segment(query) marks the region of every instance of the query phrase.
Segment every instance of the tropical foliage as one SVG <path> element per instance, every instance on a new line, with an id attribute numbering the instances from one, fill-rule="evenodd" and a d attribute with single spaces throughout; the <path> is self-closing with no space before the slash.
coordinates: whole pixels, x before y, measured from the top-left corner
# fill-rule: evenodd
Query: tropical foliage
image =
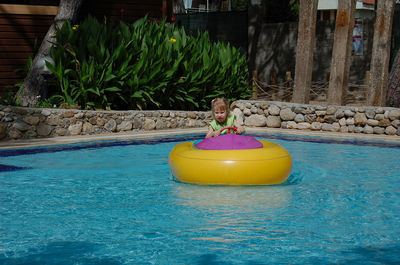
<path id="1" fill-rule="evenodd" d="M 224 43 L 211 43 L 208 34 L 199 32 L 194 36 L 186 34 L 184 29 L 163 21 L 159 22 L 151 21 L 146 17 L 128 25 L 122 21 L 117 25 L 105 22 L 101 23 L 92 17 L 88 17 L 80 26 L 66 23 L 56 33 L 56 41 L 51 50 L 51 54 L 54 64 L 47 63 L 48 68 L 52 71 L 56 80 L 55 85 L 52 89 L 54 98 L 69 105 L 78 105 L 82 108 L 91 109 L 99 108 L 106 109 L 171 109 L 200 110 L 207 109 L 211 100 L 218 96 L 224 96 L 230 100 L 235 100 L 248 97 L 251 93 L 248 83 L 248 72 L 246 58 L 236 48 Z"/>

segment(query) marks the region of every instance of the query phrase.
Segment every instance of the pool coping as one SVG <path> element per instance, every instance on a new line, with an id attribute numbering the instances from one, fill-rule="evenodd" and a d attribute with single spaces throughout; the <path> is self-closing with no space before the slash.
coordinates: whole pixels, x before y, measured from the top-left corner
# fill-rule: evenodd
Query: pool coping
<path id="1" fill-rule="evenodd" d="M 10 149 L 31 147 L 52 145 L 56 145 L 103 140 L 115 140 L 119 139 L 124 140 L 130 139 L 147 138 L 191 134 L 203 133 L 205 135 L 207 131 L 206 126 L 201 128 L 191 128 L 187 129 L 185 128 L 151 131 L 134 131 L 119 133 L 96 135 L 87 135 L 67 136 L 47 138 L 41 138 L 21 140 L 14 140 L 0 141 L 0 149 Z M 382 141 L 396 143 L 400 143 L 400 138 L 396 136 L 369 134 L 340 133 L 321 131 L 310 131 L 275 128 L 262 128 L 246 127 L 246 132 L 251 133 L 257 133 L 274 134 L 300 136 L 329 138 L 338 139 L 364 140 L 369 141 Z"/>

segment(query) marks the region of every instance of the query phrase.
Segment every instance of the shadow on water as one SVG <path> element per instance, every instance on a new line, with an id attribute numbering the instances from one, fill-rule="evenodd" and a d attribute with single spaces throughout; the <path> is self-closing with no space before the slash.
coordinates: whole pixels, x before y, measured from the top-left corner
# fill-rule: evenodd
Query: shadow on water
<path id="1" fill-rule="evenodd" d="M 111 257 L 95 257 L 94 253 L 100 248 L 100 245 L 88 242 L 59 241 L 48 243 L 45 247 L 37 249 L 32 249 L 28 250 L 27 255 L 19 257 L 12 257 L 12 254 L 3 253 L 0 257 L 0 264 L 5 265 L 51 265 L 87 264 L 106 265 L 119 265 L 123 263 L 119 260 Z"/>
<path id="2" fill-rule="evenodd" d="M 202 265 L 225 265 L 232 264 L 229 262 L 225 262 L 219 258 L 218 259 L 218 255 L 214 254 L 204 254 L 199 257 L 197 263 L 196 262 L 193 264 Z M 244 260 L 240 261 L 240 264 L 249 265 L 265 265 L 268 264 L 264 262 L 250 261 L 242 261 Z"/>
<path id="3" fill-rule="evenodd" d="M 286 186 L 291 185 L 295 185 L 299 184 L 303 181 L 304 177 L 304 173 L 299 171 L 295 172 L 292 172 L 291 174 L 285 182 L 279 185 Z"/>
<path id="4" fill-rule="evenodd" d="M 23 167 L 8 165 L 0 164 L 0 172 L 7 172 L 21 170 L 25 170 L 30 168 L 24 167 Z"/>
<path id="5" fill-rule="evenodd" d="M 272 257 L 273 261 L 266 257 L 263 261 L 249 260 L 247 261 L 241 260 L 240 264 L 250 265 L 279 264 L 329 264 L 358 265 L 373 264 L 377 265 L 396 264 L 400 264 L 400 246 L 398 245 L 386 247 L 384 246 L 364 246 L 351 248 L 344 250 L 338 250 L 334 256 L 332 251 L 328 257 L 322 254 L 318 256 L 297 256 L 296 261 L 290 260 L 284 260 L 276 259 L 276 257 Z M 197 258 L 197 263 L 195 260 L 192 264 L 203 265 L 213 265 L 220 264 L 218 265 L 232 264 L 223 261 L 223 255 L 213 254 L 204 254 Z"/>
<path id="6" fill-rule="evenodd" d="M 399 245 L 395 246 L 386 247 L 382 246 L 378 247 L 374 246 L 364 246 L 351 248 L 344 250 L 340 250 L 333 256 L 331 252 L 329 257 L 321 255 L 318 257 L 298 257 L 296 264 L 332 264 L 355 265 L 361 265 L 370 264 L 379 265 L 396 264 L 400 264 L 400 246 Z"/>

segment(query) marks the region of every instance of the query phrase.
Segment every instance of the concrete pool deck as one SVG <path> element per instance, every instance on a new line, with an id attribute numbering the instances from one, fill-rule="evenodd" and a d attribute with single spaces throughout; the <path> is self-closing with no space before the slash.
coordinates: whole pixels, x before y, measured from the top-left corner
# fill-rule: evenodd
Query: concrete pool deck
<path id="1" fill-rule="evenodd" d="M 40 146 L 65 144 L 101 140 L 132 139 L 178 135 L 198 133 L 202 133 L 205 135 L 207 131 L 206 127 L 202 128 L 176 129 L 145 131 L 131 131 L 131 132 L 94 135 L 65 136 L 59 137 L 43 138 L 19 140 L 12 140 L 0 141 L 0 149 L 7 149 L 31 147 Z M 310 131 L 287 129 L 265 128 L 260 128 L 246 127 L 246 133 L 254 133 L 277 134 L 298 136 L 319 137 L 339 139 L 351 139 L 375 141 L 383 141 L 395 143 L 400 143 L 400 136 L 395 136 L 371 134 L 341 133 L 321 131 Z"/>

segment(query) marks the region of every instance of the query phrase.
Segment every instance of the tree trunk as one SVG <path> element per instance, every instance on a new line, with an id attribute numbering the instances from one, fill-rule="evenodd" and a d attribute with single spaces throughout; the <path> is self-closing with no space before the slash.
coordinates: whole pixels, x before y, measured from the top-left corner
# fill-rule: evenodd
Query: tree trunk
<path id="1" fill-rule="evenodd" d="M 346 105 L 346 100 L 345 100 L 348 87 L 352 42 L 352 38 L 354 26 L 354 20 L 356 0 L 339 0 L 338 7 L 334 37 L 334 41 L 329 83 L 328 94 L 328 104 L 339 105 Z"/>
<path id="2" fill-rule="evenodd" d="M 397 52 L 397 53 L 390 72 L 388 82 L 388 91 L 387 96 L 388 94 L 387 102 L 388 106 L 399 108 L 400 108 L 400 48 Z"/>
<path id="3" fill-rule="evenodd" d="M 54 40 L 53 36 L 55 33 L 57 28 L 61 27 L 66 20 L 72 21 L 72 22 L 76 21 L 80 8 L 82 4 L 83 0 L 60 0 L 60 2 L 57 14 L 55 17 L 54 22 L 49 29 L 42 42 L 36 55 L 33 60 L 32 65 L 21 87 L 18 91 L 16 95 L 16 102 L 23 106 L 27 106 L 34 107 L 38 101 L 40 93 L 44 83 L 44 78 L 42 74 L 41 69 L 37 65 L 38 61 L 42 58 L 49 55 L 51 44 Z"/>
<path id="4" fill-rule="evenodd" d="M 179 14 L 186 13 L 186 12 L 183 0 L 174 0 L 173 3 L 173 13 L 175 14 Z"/>
<path id="5" fill-rule="evenodd" d="M 386 102 L 386 96 L 388 80 L 388 76 L 390 56 L 391 37 L 393 17 L 395 5 L 395 0 L 382 0 L 378 1 L 376 19 L 374 29 L 373 46 L 370 71 L 370 80 L 367 98 L 367 105 L 384 106 Z"/>
<path id="6" fill-rule="evenodd" d="M 312 77 L 313 58 L 315 42 L 315 38 L 316 20 L 318 0 L 300 0 L 300 11 L 298 27 L 298 33 L 296 53 L 296 59 L 295 74 L 293 98 L 293 102 L 309 104 L 309 93 L 311 85 Z"/>

